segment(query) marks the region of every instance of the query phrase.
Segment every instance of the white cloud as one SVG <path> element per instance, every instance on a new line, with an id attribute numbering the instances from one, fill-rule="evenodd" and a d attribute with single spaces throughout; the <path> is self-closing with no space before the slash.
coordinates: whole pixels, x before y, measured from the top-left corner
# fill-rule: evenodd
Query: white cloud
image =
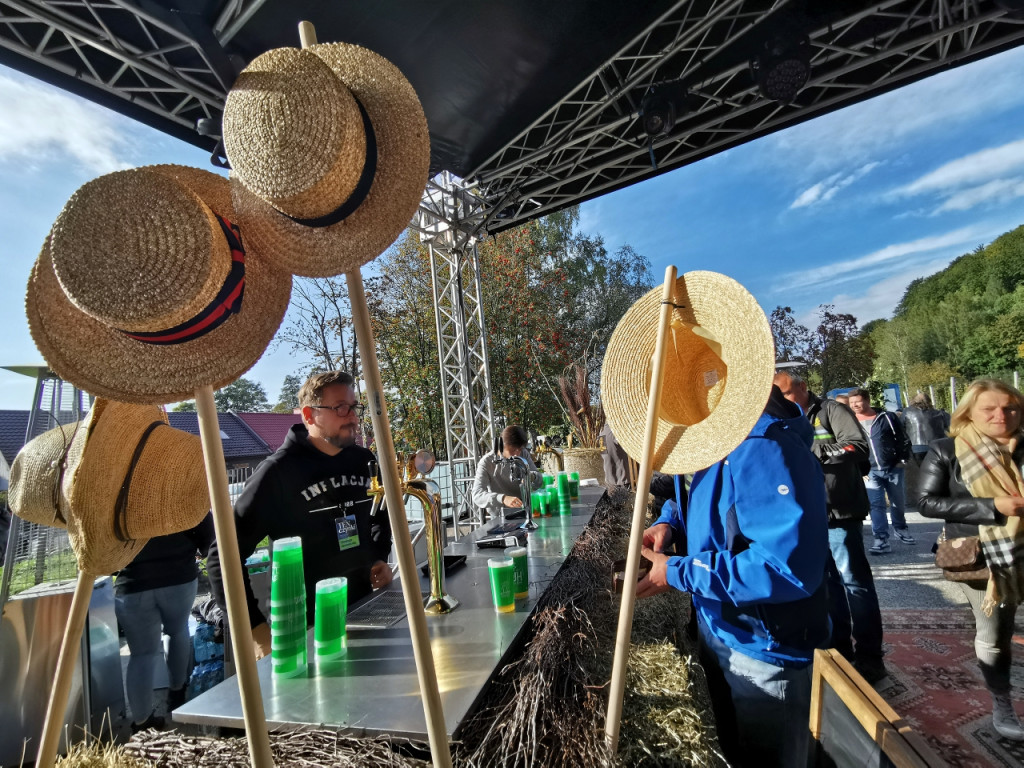
<path id="1" fill-rule="evenodd" d="M 44 160 L 75 163 L 91 173 L 101 174 L 132 166 L 120 156 L 130 147 L 130 139 L 118 126 L 114 115 L 100 107 L 76 98 L 57 89 L 26 77 L 0 74 L 0 104 L 18 106 L 0 111 L 0 161 L 34 162 Z"/>
<path id="2" fill-rule="evenodd" d="M 789 273 L 782 276 L 775 290 L 791 289 L 795 284 L 803 289 L 826 283 L 833 284 L 864 278 L 870 274 L 869 270 L 892 265 L 896 268 L 903 265 L 909 257 L 931 253 L 938 250 L 968 244 L 974 245 L 987 236 L 988 230 L 977 226 L 969 226 L 938 235 L 929 236 L 906 242 L 891 244 L 863 256 L 844 260 L 804 271 Z"/>
<path id="3" fill-rule="evenodd" d="M 992 180 L 1004 178 L 1010 173 L 1024 167 L 1024 138 L 1001 146 L 978 151 L 949 162 L 896 190 L 895 194 L 909 196 L 930 193 L 941 193 L 978 185 Z"/>
<path id="4" fill-rule="evenodd" d="M 874 319 L 889 318 L 905 293 L 910 282 L 918 278 L 930 275 L 946 267 L 949 262 L 948 258 L 930 261 L 884 279 L 875 281 L 860 295 L 845 293 L 835 295 L 828 303 L 833 304 L 837 312 L 853 314 L 861 325 Z"/>
<path id="5" fill-rule="evenodd" d="M 800 178 L 820 177 L 844 166 L 868 162 L 879 156 L 892 156 L 933 132 L 970 124 L 982 115 L 989 121 L 1024 104 L 1024 89 L 1020 88 L 1024 65 L 1024 47 L 1015 49 L 934 75 L 912 84 L 770 135 L 758 142 L 760 159 L 764 163 L 788 169 Z"/>
<path id="6" fill-rule="evenodd" d="M 951 196 L 937 209 L 936 213 L 968 210 L 983 203 L 992 202 L 1005 202 L 1024 196 L 1024 176 L 1015 178 L 994 180 L 983 185 L 964 190 Z"/>
<path id="7" fill-rule="evenodd" d="M 844 176 L 842 172 L 833 174 L 826 179 L 813 185 L 800 194 L 790 206 L 790 210 L 829 201 L 840 191 L 858 180 L 867 174 L 881 163 L 874 161 L 865 164 Z"/>

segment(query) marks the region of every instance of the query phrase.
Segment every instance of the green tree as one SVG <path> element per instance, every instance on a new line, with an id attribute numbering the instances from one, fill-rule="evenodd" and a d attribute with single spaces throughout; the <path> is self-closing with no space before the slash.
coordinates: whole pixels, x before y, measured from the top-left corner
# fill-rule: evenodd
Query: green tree
<path id="1" fill-rule="evenodd" d="M 826 392 L 834 388 L 861 384 L 870 377 L 873 367 L 873 350 L 870 338 L 859 331 L 855 317 L 847 313 L 835 313 L 833 305 L 820 305 L 819 310 L 820 323 L 814 333 L 812 344 L 813 370 L 820 382 L 821 391 Z"/>
<path id="2" fill-rule="evenodd" d="M 405 450 L 428 448 L 441 458 L 446 455 L 443 411 L 429 251 L 416 235 L 410 232 L 374 262 L 376 275 L 366 278 L 367 304 L 375 339 L 382 381 L 387 390 L 390 422 L 396 446 Z"/>
<path id="3" fill-rule="evenodd" d="M 291 374 L 285 376 L 277 402 L 272 410 L 278 413 L 291 413 L 294 409 L 298 407 L 298 393 L 304 381 L 302 376 Z"/>
<path id="4" fill-rule="evenodd" d="M 269 410 L 266 393 L 262 385 L 257 382 L 242 377 L 214 393 L 214 401 L 218 412 L 233 411 L 237 413 L 242 412 L 265 412 Z"/>
<path id="5" fill-rule="evenodd" d="M 777 306 L 770 314 L 769 321 L 775 344 L 775 355 L 776 361 L 781 362 L 808 361 L 810 356 L 813 338 L 809 329 L 797 322 L 790 307 Z"/>
<path id="6" fill-rule="evenodd" d="M 180 402 L 173 407 L 172 412 L 197 412 L 196 404 L 194 400 L 190 400 L 188 401 Z"/>

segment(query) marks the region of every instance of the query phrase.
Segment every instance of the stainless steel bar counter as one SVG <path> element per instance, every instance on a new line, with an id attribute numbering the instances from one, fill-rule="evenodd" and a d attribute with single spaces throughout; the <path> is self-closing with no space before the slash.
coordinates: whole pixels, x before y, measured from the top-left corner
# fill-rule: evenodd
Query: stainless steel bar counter
<path id="1" fill-rule="evenodd" d="M 603 488 L 580 488 L 580 501 L 573 504 L 573 516 L 538 518 L 538 529 L 529 533 L 527 543 L 530 574 L 529 598 L 517 601 L 514 613 L 497 614 L 492 607 L 486 559 L 500 554 L 500 549 L 479 549 L 475 543 L 493 523 L 448 546 L 446 554 L 467 554 L 466 564 L 446 576 L 446 592 L 458 599 L 461 605 L 448 615 L 426 617 L 448 735 L 453 738 L 513 644 L 591 516 Z M 426 727 L 406 617 L 387 629 L 348 629 L 346 657 L 317 672 L 310 647 L 309 677 L 273 680 L 269 656 L 257 664 L 268 727 L 275 728 L 326 725 L 354 735 L 386 735 L 426 741 Z M 238 728 L 244 727 L 237 678 L 231 677 L 173 712 L 174 721 Z M 426 578 L 420 577 L 418 587 L 424 592 L 428 590 Z M 401 589 L 398 579 L 388 589 Z"/>

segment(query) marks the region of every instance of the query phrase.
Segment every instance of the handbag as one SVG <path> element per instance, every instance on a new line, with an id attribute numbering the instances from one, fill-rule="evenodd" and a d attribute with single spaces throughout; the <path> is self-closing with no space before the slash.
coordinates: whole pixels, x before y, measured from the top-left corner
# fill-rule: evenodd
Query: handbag
<path id="1" fill-rule="evenodd" d="M 987 581 L 989 577 L 989 571 L 985 563 L 979 537 L 973 536 L 947 539 L 944 528 L 938 540 L 935 555 L 935 564 L 942 569 L 944 577 L 948 580 L 958 582 Z"/>

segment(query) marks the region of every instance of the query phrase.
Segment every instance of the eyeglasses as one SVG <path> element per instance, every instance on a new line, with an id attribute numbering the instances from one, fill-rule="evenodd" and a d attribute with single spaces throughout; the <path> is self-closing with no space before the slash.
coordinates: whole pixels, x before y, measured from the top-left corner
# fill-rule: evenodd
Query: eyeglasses
<path id="1" fill-rule="evenodd" d="M 342 402 L 335 406 L 315 405 L 309 406 L 315 409 L 330 410 L 334 411 L 337 416 L 342 417 L 348 416 L 350 412 L 354 411 L 357 417 L 361 417 L 365 411 L 365 405 L 359 403 L 351 404 Z"/>

